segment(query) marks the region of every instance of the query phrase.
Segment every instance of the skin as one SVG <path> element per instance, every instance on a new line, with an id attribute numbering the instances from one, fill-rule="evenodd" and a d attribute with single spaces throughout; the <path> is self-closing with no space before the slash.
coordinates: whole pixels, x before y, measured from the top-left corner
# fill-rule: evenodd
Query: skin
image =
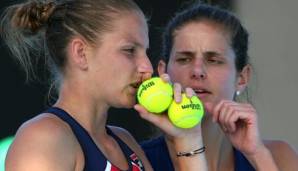
<path id="1" fill-rule="evenodd" d="M 137 85 L 152 75 L 152 66 L 146 54 L 146 50 L 149 43 L 147 25 L 144 16 L 138 12 L 123 12 L 119 13 L 113 23 L 113 30 L 109 32 L 102 34 L 100 39 L 96 45 L 92 45 L 87 42 L 80 36 L 74 37 L 69 43 L 67 49 L 67 63 L 63 77 L 59 93 L 59 98 L 55 106 L 62 108 L 72 115 L 88 132 L 98 147 L 110 162 L 122 170 L 128 170 L 128 164 L 117 142 L 110 136 L 106 132 L 107 111 L 110 106 L 129 108 L 135 104 L 135 97 Z M 84 158 L 82 150 L 77 140 L 70 127 L 64 122 L 55 116 L 51 114 L 44 113 L 26 122 L 18 131 L 14 142 L 9 150 L 6 161 L 6 170 L 21 171 L 48 170 L 64 171 L 68 170 L 75 171 L 83 170 L 84 164 Z M 114 127 L 110 127 L 114 133 L 118 135 L 138 156 L 144 164 L 146 170 L 152 170 L 150 165 L 143 152 L 136 142 L 128 132 L 120 128 Z"/>
<path id="2" fill-rule="evenodd" d="M 206 110 L 204 118 L 201 125 L 202 129 L 196 128 L 184 132 L 183 138 L 193 142 L 195 138 L 206 145 L 205 159 L 207 160 L 208 170 L 234 170 L 234 164 L 233 147 L 241 151 L 253 166 L 258 170 L 295 170 L 298 166 L 298 158 L 296 153 L 287 143 L 280 141 L 262 141 L 259 133 L 257 113 L 252 105 L 240 103 L 233 101 L 236 91 L 244 91 L 249 81 L 251 71 L 251 67 L 247 65 L 239 72 L 236 71 L 235 62 L 235 54 L 230 45 L 231 42 L 229 33 L 221 26 L 213 22 L 204 20 L 199 22 L 192 22 L 185 25 L 174 32 L 174 41 L 173 46 L 168 64 L 165 64 L 162 60 L 159 64 L 158 69 L 159 74 L 167 73 L 173 82 L 180 82 L 182 87 L 177 87 L 183 89 L 188 87 L 193 89 L 198 97 L 202 100 Z M 178 142 L 173 137 L 179 137 L 176 130 L 171 132 L 176 134 L 166 135 L 167 144 L 170 151 L 171 158 L 174 164 L 175 170 L 179 170 L 179 157 L 177 160 L 175 148 Z M 189 149 L 198 149 L 199 142 Z M 190 160 L 201 160 L 197 157 L 196 159 L 187 158 Z M 173 131 L 176 128 L 167 127 Z"/>
<path id="3" fill-rule="evenodd" d="M 201 126 L 197 126 L 191 129 L 181 129 L 174 126 L 169 120 L 166 113 L 162 114 L 155 114 L 148 112 L 145 108 L 138 104 L 137 103 L 134 107 L 139 113 L 141 117 L 154 124 L 162 130 L 166 134 L 167 142 L 170 154 L 172 157 L 173 163 L 175 166 L 175 170 L 183 171 L 196 170 L 207 170 L 207 164 L 205 155 L 196 155 L 189 158 L 187 157 L 183 157 L 177 158 L 176 155 L 179 152 L 189 151 L 191 149 L 197 149 L 202 147 L 203 145 L 201 130 Z M 181 100 L 181 92 L 185 92 L 187 97 L 191 97 L 195 95 L 195 92 L 190 88 L 185 88 L 185 90 L 182 90 L 182 86 L 178 83 L 174 83 L 174 99 L 178 104 Z M 168 74 L 161 74 L 160 77 L 166 82 L 171 82 L 170 78 Z"/>

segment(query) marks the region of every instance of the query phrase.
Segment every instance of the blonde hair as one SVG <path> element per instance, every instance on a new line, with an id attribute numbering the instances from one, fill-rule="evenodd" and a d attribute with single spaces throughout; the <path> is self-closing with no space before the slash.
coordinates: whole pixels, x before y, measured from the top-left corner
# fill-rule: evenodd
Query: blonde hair
<path id="1" fill-rule="evenodd" d="M 66 61 L 66 54 L 65 50 L 69 42 L 74 35 L 79 35 L 85 39 L 89 44 L 94 44 L 100 40 L 100 36 L 105 32 L 112 30 L 112 23 L 115 19 L 114 14 L 118 14 L 123 11 L 137 11 L 142 13 L 138 6 L 131 0 L 45 0 L 29 0 L 26 2 L 10 6 L 5 10 L 1 17 L 1 35 L 13 55 L 21 65 L 25 72 L 28 79 L 37 78 L 36 67 L 39 68 L 40 60 L 46 63 L 48 71 L 54 76 L 53 78 L 57 80 L 63 72 Z"/>

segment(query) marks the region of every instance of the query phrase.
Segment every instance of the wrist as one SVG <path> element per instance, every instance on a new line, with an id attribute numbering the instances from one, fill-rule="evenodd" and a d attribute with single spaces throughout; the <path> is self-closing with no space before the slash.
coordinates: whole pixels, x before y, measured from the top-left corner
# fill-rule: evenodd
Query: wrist
<path id="1" fill-rule="evenodd" d="M 179 152 L 175 155 L 178 157 L 193 157 L 194 156 L 205 152 L 205 146 L 204 146 L 200 148 L 192 151 Z"/>
<path id="2" fill-rule="evenodd" d="M 244 154 L 246 157 L 254 167 L 257 170 L 268 170 L 268 169 L 273 171 L 274 170 L 278 170 L 278 169 L 271 153 L 269 149 L 264 145 L 263 145 L 257 149 L 253 154 L 246 155 Z"/>
<path id="3" fill-rule="evenodd" d="M 174 150 L 176 154 L 179 152 L 184 152 L 193 151 L 201 148 L 204 147 L 203 141 L 201 136 L 195 136 L 197 137 L 191 136 L 177 138 L 169 137 L 170 136 L 165 136 L 166 143 L 167 143 L 170 148 L 172 148 L 173 152 Z"/>

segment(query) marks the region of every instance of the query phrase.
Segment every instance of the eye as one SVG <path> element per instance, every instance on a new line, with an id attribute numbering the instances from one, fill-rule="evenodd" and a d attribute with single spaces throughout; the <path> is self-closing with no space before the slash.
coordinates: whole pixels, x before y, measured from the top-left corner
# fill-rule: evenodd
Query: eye
<path id="1" fill-rule="evenodd" d="M 134 55 L 136 51 L 136 48 L 134 47 L 128 47 L 123 49 L 124 53 L 125 53 L 129 55 Z"/>
<path id="2" fill-rule="evenodd" d="M 135 48 L 129 48 L 124 50 L 127 51 L 125 52 L 132 54 L 135 52 Z"/>
<path id="3" fill-rule="evenodd" d="M 218 58 L 211 57 L 206 60 L 208 62 L 206 63 L 213 64 L 222 64 L 225 62 L 223 60 Z"/>
<path id="4" fill-rule="evenodd" d="M 183 64 L 187 63 L 191 61 L 191 58 L 187 57 L 177 57 L 176 60 L 178 63 Z"/>

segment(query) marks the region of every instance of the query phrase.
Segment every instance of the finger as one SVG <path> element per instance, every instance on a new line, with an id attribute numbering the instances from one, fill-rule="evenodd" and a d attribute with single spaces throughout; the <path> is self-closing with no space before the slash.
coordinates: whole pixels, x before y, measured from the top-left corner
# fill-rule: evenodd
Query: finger
<path id="1" fill-rule="evenodd" d="M 235 103 L 228 103 L 227 105 L 226 103 L 227 112 L 223 120 L 224 124 L 228 131 L 228 132 L 232 132 L 235 125 L 234 125 L 235 123 L 230 120 L 232 116 L 234 116 L 238 113 L 236 112 L 241 110 L 241 107 L 239 110 L 239 105 L 238 105 Z"/>
<path id="2" fill-rule="evenodd" d="M 181 96 L 182 92 L 182 86 L 178 83 L 174 83 L 174 98 L 176 102 L 176 103 L 180 103 L 182 98 L 182 94 Z"/>
<path id="3" fill-rule="evenodd" d="M 149 113 L 142 105 L 136 104 L 135 106 L 134 104 L 134 109 L 141 115 L 145 115 Z"/>
<path id="4" fill-rule="evenodd" d="M 160 77 L 163 81 L 167 83 L 171 83 L 170 78 L 171 77 L 167 74 L 165 73 L 161 75 L 160 76 Z"/>
<path id="5" fill-rule="evenodd" d="M 212 118 L 214 122 L 218 122 L 219 118 L 219 116 L 220 110 L 221 110 L 226 106 L 228 105 L 226 104 L 234 105 L 238 104 L 233 101 L 227 100 L 221 100 L 218 104 L 217 103 L 213 109 L 212 114 L 213 118 Z"/>
<path id="6" fill-rule="evenodd" d="M 232 133 L 236 131 L 237 131 L 238 124 L 236 123 L 243 123 L 248 126 L 252 124 L 256 123 L 255 118 L 256 118 L 256 114 L 255 111 L 250 108 L 245 107 L 247 106 L 240 105 L 242 106 L 236 106 L 234 109 L 232 114 L 228 120 L 229 128 L 230 129 Z"/>
<path id="7" fill-rule="evenodd" d="M 214 106 L 212 113 L 211 111 L 212 117 L 212 121 L 214 122 L 218 122 L 219 113 L 222 106 L 224 102 L 225 101 L 220 101 L 219 103 L 215 105 L 215 108 Z"/>
<path id="8" fill-rule="evenodd" d="M 229 116 L 228 118 L 227 116 L 226 123 L 228 129 L 228 132 L 233 133 L 236 131 L 236 123 L 239 117 L 239 115 L 237 115 L 237 110 L 235 109 L 233 110 L 232 110 L 230 115 Z"/>
<path id="9" fill-rule="evenodd" d="M 222 123 L 226 129 L 227 132 L 230 132 L 231 130 L 229 119 L 234 113 L 235 109 L 234 110 L 235 106 L 232 104 L 225 104 L 225 106 L 223 110 L 225 110 L 225 114 L 221 120 Z"/>
<path id="10" fill-rule="evenodd" d="M 188 87 L 185 89 L 186 96 L 189 98 L 191 98 L 196 95 L 193 89 Z"/>
<path id="11" fill-rule="evenodd" d="M 225 119 L 226 118 L 230 115 L 232 109 L 230 107 L 228 103 L 230 102 L 223 102 L 222 106 L 219 111 L 218 122 L 221 126 L 223 129 L 225 133 L 226 131 L 227 133 L 228 129 Z"/>
<path id="12" fill-rule="evenodd" d="M 225 112 L 223 111 L 221 111 L 225 109 L 225 104 L 231 101 L 222 100 L 214 107 L 213 112 L 213 121 L 215 122 L 219 122 L 221 113 Z"/>
<path id="13" fill-rule="evenodd" d="M 250 119 L 247 118 L 249 114 L 248 112 L 239 111 L 235 111 L 236 114 L 231 117 L 230 122 L 232 129 L 231 127 L 231 132 L 233 133 L 237 131 L 239 128 L 244 126 L 246 127 L 250 126 L 249 125 L 247 121 Z"/>
<path id="14" fill-rule="evenodd" d="M 235 127 L 235 122 L 231 121 L 231 117 L 236 115 L 240 113 L 239 112 L 243 111 L 247 111 L 248 110 L 246 106 L 242 104 L 234 102 L 235 101 L 229 101 L 224 103 L 223 107 L 222 107 L 225 112 L 225 114 L 221 120 L 223 122 L 225 129 L 226 127 L 228 132 L 233 132 L 233 131 Z"/>
<path id="15" fill-rule="evenodd" d="M 218 107 L 219 108 L 221 103 L 220 103 L 216 105 L 215 106 L 211 112 L 208 113 L 210 113 L 212 117 L 212 121 L 215 122 L 219 121 L 218 120 L 219 111 Z M 205 108 L 207 108 L 206 106 Z"/>

